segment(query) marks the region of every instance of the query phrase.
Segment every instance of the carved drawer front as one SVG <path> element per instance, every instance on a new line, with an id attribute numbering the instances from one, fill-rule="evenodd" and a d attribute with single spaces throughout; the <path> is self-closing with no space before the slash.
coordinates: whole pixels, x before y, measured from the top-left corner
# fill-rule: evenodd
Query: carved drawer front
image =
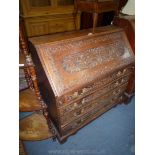
<path id="1" fill-rule="evenodd" d="M 105 79 L 100 80 L 81 89 L 81 90 L 73 92 L 72 94 L 67 95 L 63 98 L 59 99 L 57 103 L 58 107 L 60 107 L 60 108 L 67 105 L 68 104 L 74 103 L 79 100 L 83 98 L 88 95 L 89 95 L 97 90 L 102 88 L 103 86 L 108 84 L 114 81 L 114 80 L 118 80 L 124 76 L 128 76 L 128 78 L 131 73 L 132 68 L 125 68 L 123 69 L 118 71 L 112 75 L 110 76 Z"/>
<path id="2" fill-rule="evenodd" d="M 104 104 L 109 103 L 109 99 L 110 100 L 113 98 L 117 99 L 119 95 L 123 93 L 125 91 L 127 84 L 126 82 L 125 84 L 124 84 L 118 88 L 116 88 L 112 91 L 109 91 L 111 92 L 104 94 L 106 95 L 101 95 L 98 97 L 94 99 L 93 100 L 92 95 L 91 95 L 86 98 L 92 98 L 92 100 L 89 100 L 89 101 L 86 105 L 81 107 L 81 108 L 74 110 L 60 118 L 60 120 L 62 127 L 74 120 L 89 112 L 90 111 L 94 110 L 95 109 L 100 106 L 104 106 Z"/>
<path id="3" fill-rule="evenodd" d="M 100 106 L 97 107 L 91 111 L 87 113 L 81 117 L 69 124 L 62 128 L 62 134 L 65 135 L 69 133 L 69 132 L 73 132 L 77 130 L 85 125 L 100 115 L 104 112 L 108 110 L 116 104 L 119 103 L 121 103 L 123 99 L 123 95 L 119 95 L 121 96 L 117 96 L 117 99 L 116 97 L 112 97 L 110 100 L 102 101 L 98 101 L 98 102 Z"/>
<path id="4" fill-rule="evenodd" d="M 70 104 L 64 107 L 61 107 L 59 110 L 60 116 L 63 116 L 67 114 L 67 113 L 77 109 L 81 108 L 81 107 L 86 105 L 90 103 L 89 102 L 96 98 L 101 96 L 107 92 L 114 89 L 114 88 L 118 87 L 127 82 L 128 82 L 129 78 L 128 74 L 127 76 L 125 76 L 121 78 L 117 79 L 117 80 L 112 82 L 101 89 L 99 90 L 95 90 L 95 92 L 92 92 L 94 93 L 88 95 L 81 99 L 76 101 L 76 102 Z"/>

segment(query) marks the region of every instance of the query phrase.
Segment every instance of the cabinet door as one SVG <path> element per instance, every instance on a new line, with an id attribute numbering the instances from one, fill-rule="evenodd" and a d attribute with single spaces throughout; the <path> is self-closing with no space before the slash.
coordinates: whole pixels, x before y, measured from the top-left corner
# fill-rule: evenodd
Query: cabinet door
<path id="1" fill-rule="evenodd" d="M 30 7 L 40 7 L 53 6 L 53 7 L 57 6 L 61 6 L 74 5 L 74 0 L 29 0 L 29 3 Z"/>
<path id="2" fill-rule="evenodd" d="M 51 1 L 49 0 L 29 0 L 29 3 L 30 7 L 41 7 L 50 6 L 51 5 Z"/>
<path id="3" fill-rule="evenodd" d="M 74 0 L 20 0 L 20 14 L 25 17 L 37 17 L 45 15 L 49 15 L 64 14 L 72 14 L 74 11 Z"/>
<path id="4" fill-rule="evenodd" d="M 49 21 L 49 33 L 61 32 L 73 30 L 75 29 L 75 25 L 74 20 L 73 18 L 60 18 L 62 19 L 57 19 Z"/>
<path id="5" fill-rule="evenodd" d="M 48 34 L 48 22 L 47 21 L 43 22 L 42 20 L 42 22 L 38 22 L 34 21 L 35 22 L 28 22 L 26 26 L 27 28 L 27 34 L 29 37 L 33 36 L 37 36 L 41 35 Z"/>
<path id="6" fill-rule="evenodd" d="M 57 5 L 60 6 L 73 5 L 74 5 L 74 0 L 57 0 Z"/>

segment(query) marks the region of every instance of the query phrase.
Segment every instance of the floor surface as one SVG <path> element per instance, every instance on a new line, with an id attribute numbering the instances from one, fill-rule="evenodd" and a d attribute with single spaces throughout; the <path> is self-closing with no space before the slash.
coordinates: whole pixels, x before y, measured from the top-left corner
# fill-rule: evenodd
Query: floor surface
<path id="1" fill-rule="evenodd" d="M 28 155 L 134 155 L 135 153 L 135 98 L 133 97 L 129 103 L 128 105 L 121 104 L 114 108 L 113 108 L 77 132 L 77 134 L 68 138 L 67 142 L 63 144 L 59 144 L 59 142 L 57 141 L 52 142 L 52 139 L 49 139 L 41 141 L 36 141 L 32 142 L 30 141 L 24 142 Z M 20 113 L 20 118 L 28 114 L 26 113 L 22 113 L 21 115 Z"/>

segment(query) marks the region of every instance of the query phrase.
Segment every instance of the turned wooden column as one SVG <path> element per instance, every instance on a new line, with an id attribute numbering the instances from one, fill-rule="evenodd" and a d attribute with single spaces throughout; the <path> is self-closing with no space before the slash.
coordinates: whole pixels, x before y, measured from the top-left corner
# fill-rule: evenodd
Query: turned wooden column
<path id="1" fill-rule="evenodd" d="M 49 115 L 48 113 L 47 106 L 44 102 L 41 96 L 40 91 L 38 85 L 36 73 L 34 64 L 33 63 L 29 50 L 28 45 L 27 39 L 24 32 L 25 32 L 24 26 L 23 22 L 20 22 L 19 33 L 19 39 L 21 51 L 22 51 L 26 59 L 27 74 L 28 72 L 30 76 L 32 81 L 34 90 L 37 98 L 39 100 L 43 110 L 43 114 L 47 121 L 49 128 L 50 129 L 52 129 L 51 122 L 48 116 Z M 54 132 L 54 131 L 55 130 L 51 131 Z"/>

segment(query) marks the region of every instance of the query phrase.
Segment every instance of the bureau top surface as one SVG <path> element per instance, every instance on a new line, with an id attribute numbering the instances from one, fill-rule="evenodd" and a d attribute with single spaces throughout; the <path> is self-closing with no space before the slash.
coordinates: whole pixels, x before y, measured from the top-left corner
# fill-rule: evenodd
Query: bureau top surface
<path id="1" fill-rule="evenodd" d="M 87 33 L 92 33 L 92 28 L 89 29 L 86 29 L 78 31 L 73 31 L 67 32 L 57 33 L 49 35 L 45 35 L 36 37 L 30 37 L 29 40 L 31 42 L 35 45 L 37 45 L 47 43 L 63 40 L 72 38 L 84 36 L 89 34 Z M 122 29 L 116 26 L 106 26 L 104 27 L 97 27 L 95 30 L 95 32 L 96 34 L 102 32 L 102 33 L 115 32 L 119 30 L 120 30 Z"/>
<path id="2" fill-rule="evenodd" d="M 54 92 L 55 96 L 59 97 L 69 92 L 77 89 L 102 77 L 106 76 L 116 70 L 132 63 L 134 63 L 134 56 L 125 34 L 125 33 L 122 29 L 114 27 L 108 27 L 104 28 L 100 28 L 96 29 L 96 33 L 92 35 L 87 35 L 90 31 L 81 31 L 73 33 L 62 33 L 57 35 L 57 39 L 54 35 L 49 36 L 45 36 L 36 38 L 37 37 L 29 39 L 35 47 L 41 63 L 51 86 Z"/>

